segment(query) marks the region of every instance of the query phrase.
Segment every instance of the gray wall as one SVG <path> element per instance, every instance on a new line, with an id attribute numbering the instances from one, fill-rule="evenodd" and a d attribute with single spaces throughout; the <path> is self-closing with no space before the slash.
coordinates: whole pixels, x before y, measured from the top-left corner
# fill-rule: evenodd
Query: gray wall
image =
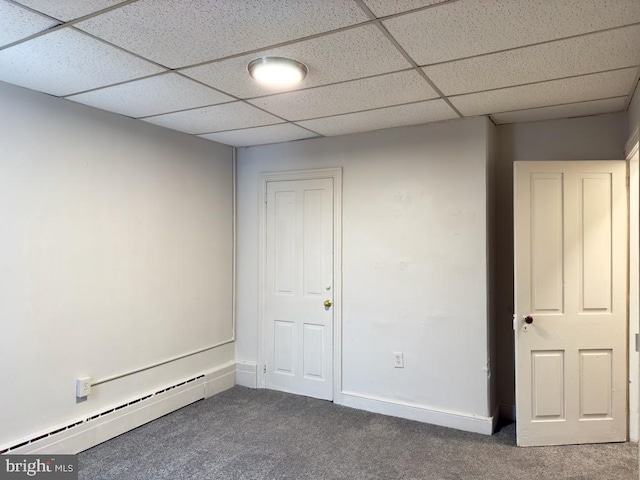
<path id="1" fill-rule="evenodd" d="M 627 117 L 626 112 L 588 117 L 497 126 L 497 147 L 495 225 L 497 253 L 494 292 L 496 304 L 496 326 L 498 393 L 498 403 L 511 407 L 514 403 L 514 350 L 512 325 L 513 303 L 513 161 L 556 160 L 623 160 L 627 128 Z"/>
<path id="2" fill-rule="evenodd" d="M 135 369 L 232 338 L 231 300 L 232 238 L 232 149 L 218 144 L 0 82 L 0 274 L 0 382 L 2 393 L 0 413 L 0 446 L 53 428 L 234 359 L 233 344 L 96 387 L 85 402 L 75 403 L 75 378 L 87 375 L 96 380 Z"/>

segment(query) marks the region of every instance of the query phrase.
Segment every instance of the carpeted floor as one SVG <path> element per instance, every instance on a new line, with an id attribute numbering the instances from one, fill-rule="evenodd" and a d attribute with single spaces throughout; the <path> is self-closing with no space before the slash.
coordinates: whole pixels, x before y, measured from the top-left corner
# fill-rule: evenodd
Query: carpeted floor
<path id="1" fill-rule="evenodd" d="M 513 424 L 505 425 L 492 437 L 449 429 L 343 407 L 324 401 L 272 391 L 235 387 L 214 397 L 198 402 L 79 454 L 79 478 L 83 480 L 139 480 L 312 479 L 375 479 L 474 480 L 489 479 L 512 480 L 634 480 L 638 478 L 637 444 L 616 444 L 521 448 L 515 447 L 515 428 Z"/>

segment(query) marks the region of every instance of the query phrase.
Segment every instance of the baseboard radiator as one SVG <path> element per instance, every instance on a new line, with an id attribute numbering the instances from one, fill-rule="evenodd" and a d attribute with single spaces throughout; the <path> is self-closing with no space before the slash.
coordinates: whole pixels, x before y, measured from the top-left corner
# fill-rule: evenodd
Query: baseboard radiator
<path id="1" fill-rule="evenodd" d="M 208 374 L 201 374 L 184 380 L 156 391 L 145 394 L 123 403 L 76 420 L 66 425 L 55 428 L 48 432 L 41 432 L 28 439 L 24 438 L 11 445 L 0 446 L 0 454 L 14 453 L 18 454 L 33 453 L 43 450 L 51 450 L 45 453 L 76 453 L 130 430 L 172 411 L 210 396 L 232 387 L 235 382 L 235 367 L 228 366 Z M 106 426 L 104 433 L 89 435 L 91 439 L 82 438 L 87 432 Z M 57 444 L 57 448 L 51 447 Z"/>

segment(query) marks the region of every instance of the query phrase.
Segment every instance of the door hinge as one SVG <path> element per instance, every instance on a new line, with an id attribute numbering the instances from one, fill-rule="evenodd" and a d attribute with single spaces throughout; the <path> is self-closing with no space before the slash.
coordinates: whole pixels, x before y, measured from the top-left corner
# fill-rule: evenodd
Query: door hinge
<path id="1" fill-rule="evenodd" d="M 263 367 L 263 374 L 266 374 L 267 372 L 267 368 L 266 363 Z"/>
<path id="2" fill-rule="evenodd" d="M 635 350 L 636 352 L 640 352 L 640 334 L 635 334 Z"/>
<path id="3" fill-rule="evenodd" d="M 264 197 L 264 202 L 266 205 L 268 198 L 268 194 L 265 190 Z"/>

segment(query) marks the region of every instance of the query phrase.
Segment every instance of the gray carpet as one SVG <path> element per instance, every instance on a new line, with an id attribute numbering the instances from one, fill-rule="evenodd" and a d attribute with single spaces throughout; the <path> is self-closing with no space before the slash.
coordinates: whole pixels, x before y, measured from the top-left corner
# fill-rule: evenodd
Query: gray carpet
<path id="1" fill-rule="evenodd" d="M 83 480 L 118 480 L 247 479 L 374 479 L 475 480 L 487 479 L 518 480 L 534 479 L 539 480 L 634 480 L 638 478 L 637 444 L 614 444 L 528 448 L 515 448 L 515 428 L 513 424 L 505 425 L 492 437 L 449 429 L 342 407 L 328 402 L 271 391 L 235 387 L 214 397 L 198 402 L 79 454 L 79 478 Z"/>

